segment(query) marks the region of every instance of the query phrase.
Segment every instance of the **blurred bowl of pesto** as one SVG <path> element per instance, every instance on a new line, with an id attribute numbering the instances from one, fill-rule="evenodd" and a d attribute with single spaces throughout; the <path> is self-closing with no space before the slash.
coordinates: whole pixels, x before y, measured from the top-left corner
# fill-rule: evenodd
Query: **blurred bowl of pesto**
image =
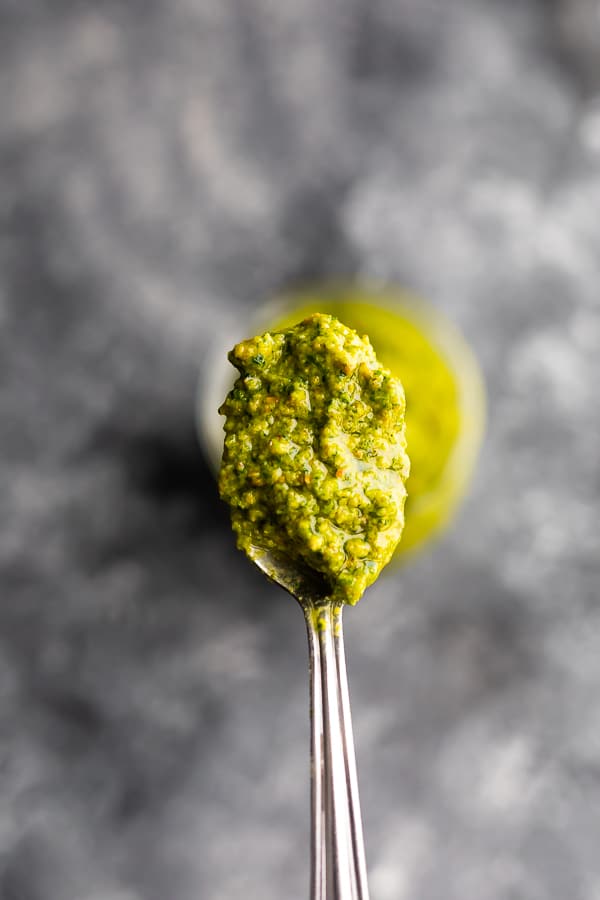
<path id="1" fill-rule="evenodd" d="M 440 533 L 449 524 L 468 488 L 478 456 L 485 425 L 485 389 L 479 365 L 468 343 L 453 323 L 438 310 L 421 299 L 394 287 L 377 288 L 361 285 L 330 284 L 282 295 L 265 304 L 246 320 L 235 320 L 230 327 L 211 338 L 211 345 L 202 363 L 197 406 L 198 429 L 203 450 L 213 471 L 218 472 L 223 446 L 223 422 L 217 411 L 237 376 L 226 355 L 238 341 L 263 332 L 288 328 L 315 312 L 331 314 L 361 335 L 368 335 L 379 360 L 401 379 L 405 389 L 407 446 L 411 467 L 405 511 L 405 528 L 394 558 L 402 559 Z"/>

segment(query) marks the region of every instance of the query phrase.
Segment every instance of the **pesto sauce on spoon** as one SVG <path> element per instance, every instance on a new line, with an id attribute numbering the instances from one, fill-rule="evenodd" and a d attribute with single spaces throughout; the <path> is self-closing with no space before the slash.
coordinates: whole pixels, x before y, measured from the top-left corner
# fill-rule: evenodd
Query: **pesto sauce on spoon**
<path id="1" fill-rule="evenodd" d="M 220 495 L 229 504 L 238 545 L 244 552 L 257 545 L 302 562 L 325 577 L 333 602 L 355 604 L 391 557 L 402 533 L 409 462 L 406 452 L 404 392 L 400 381 L 379 364 L 369 340 L 348 328 L 332 316 L 315 314 L 285 331 L 269 333 L 238 343 L 228 356 L 240 375 L 219 411 L 226 417 L 224 450 L 219 479 Z"/>

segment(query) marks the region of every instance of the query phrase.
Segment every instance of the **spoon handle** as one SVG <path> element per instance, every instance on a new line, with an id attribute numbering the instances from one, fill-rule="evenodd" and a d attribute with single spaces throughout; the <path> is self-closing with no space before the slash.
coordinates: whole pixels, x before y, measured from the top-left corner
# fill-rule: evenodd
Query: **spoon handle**
<path id="1" fill-rule="evenodd" d="M 311 852 L 311 900 L 368 900 L 364 848 L 342 631 L 341 610 L 330 603 L 305 608 L 309 645 L 311 714 L 311 809 L 312 829 Z"/>
<path id="2" fill-rule="evenodd" d="M 307 628 L 309 652 L 310 708 L 311 738 L 311 763 L 310 770 L 311 792 L 311 836 L 310 851 L 311 855 L 310 900 L 326 900 L 326 868 L 324 830 L 325 826 L 324 764 L 324 740 L 321 657 L 318 632 L 312 619 L 313 610 L 304 606 Z"/>
<path id="3" fill-rule="evenodd" d="M 356 878 L 356 900 L 369 900 L 365 851 L 354 741 L 345 656 L 342 622 L 342 612 L 341 607 L 337 613 L 337 622 L 334 629 L 334 644 L 337 666 L 338 686 L 346 768 L 346 776 L 349 800 L 350 834 Z"/>

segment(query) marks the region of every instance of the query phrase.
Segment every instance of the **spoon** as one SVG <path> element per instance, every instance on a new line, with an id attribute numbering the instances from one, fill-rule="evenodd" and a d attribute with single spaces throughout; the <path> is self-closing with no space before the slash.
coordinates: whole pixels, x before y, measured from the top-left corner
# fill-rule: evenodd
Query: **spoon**
<path id="1" fill-rule="evenodd" d="M 342 606 L 330 599 L 328 585 L 321 575 L 298 560 L 254 545 L 247 549 L 247 554 L 264 574 L 295 597 L 303 611 L 307 627 L 309 651 L 311 745 L 311 859 L 310 900 L 369 900 L 366 865 L 342 628 Z"/>

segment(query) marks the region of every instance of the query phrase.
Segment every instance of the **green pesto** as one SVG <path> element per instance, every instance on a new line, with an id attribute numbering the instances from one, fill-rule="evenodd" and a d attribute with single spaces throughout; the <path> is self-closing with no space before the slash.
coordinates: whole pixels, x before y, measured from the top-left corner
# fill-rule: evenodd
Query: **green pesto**
<path id="1" fill-rule="evenodd" d="M 326 578 L 335 602 L 355 604 L 389 560 L 403 532 L 405 485 L 409 472 L 404 423 L 405 401 L 402 384 L 380 365 L 369 342 L 331 316 L 315 314 L 285 331 L 268 333 L 237 344 L 228 357 L 241 374 L 219 411 L 226 417 L 224 450 L 219 479 L 220 496 L 231 506 L 232 522 L 239 547 L 246 551 L 254 544 L 301 559 Z"/>
<path id="2" fill-rule="evenodd" d="M 398 559 L 425 542 L 446 524 L 462 495 L 471 472 L 471 464 L 457 465 L 456 453 L 470 427 L 468 420 L 473 413 L 460 398 L 459 372 L 456 367 L 456 351 L 451 359 L 440 348 L 438 334 L 446 323 L 437 324 L 424 306 L 418 316 L 410 305 L 410 298 L 403 300 L 402 294 L 392 296 L 349 288 L 322 287 L 293 297 L 292 309 L 265 325 L 273 330 L 282 330 L 318 311 L 333 315 L 361 334 L 367 333 L 380 362 L 402 381 L 406 398 L 406 434 L 411 463 L 405 510 L 405 526 L 395 555 Z"/>

